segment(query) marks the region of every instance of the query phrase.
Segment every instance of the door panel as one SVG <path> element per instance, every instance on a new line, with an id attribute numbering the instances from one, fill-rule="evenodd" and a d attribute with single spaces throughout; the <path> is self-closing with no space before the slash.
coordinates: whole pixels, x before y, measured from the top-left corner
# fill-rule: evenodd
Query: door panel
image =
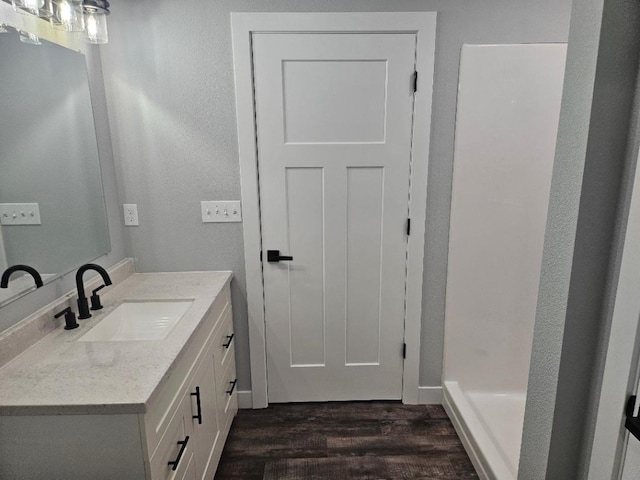
<path id="1" fill-rule="evenodd" d="M 378 365 L 380 361 L 380 315 L 381 275 L 382 257 L 381 253 L 382 241 L 382 222 L 384 191 L 384 169 L 379 167 L 361 168 L 347 168 L 347 243 L 346 266 L 346 365 Z"/>
<path id="2" fill-rule="evenodd" d="M 293 257 L 293 261 L 263 264 L 269 402 L 363 399 L 400 399 L 402 386 L 402 354 L 407 236 L 404 232 L 408 211 L 413 95 L 410 85 L 415 66 L 415 34 L 254 34 L 253 45 L 262 240 L 264 250 L 278 250 Z"/>
<path id="3" fill-rule="evenodd" d="M 288 241 L 289 251 L 296 252 L 294 270 L 289 272 L 289 291 L 286 298 L 289 304 L 291 366 L 317 365 L 324 365 L 324 271 L 323 248 L 318 248 L 318 240 L 323 238 L 324 223 L 323 192 L 324 188 L 323 171 L 319 168 L 286 168 L 286 206 L 289 237 Z M 290 281 L 291 277 L 304 281 Z"/>
<path id="4" fill-rule="evenodd" d="M 328 143 L 359 142 L 378 143 L 384 141 L 385 127 L 385 104 L 386 62 L 381 60 L 365 61 L 342 60 L 338 61 L 323 60 L 319 61 L 290 61 L 284 60 L 283 67 L 285 143 Z M 323 78 L 331 78 L 332 82 L 319 82 L 314 80 Z"/>

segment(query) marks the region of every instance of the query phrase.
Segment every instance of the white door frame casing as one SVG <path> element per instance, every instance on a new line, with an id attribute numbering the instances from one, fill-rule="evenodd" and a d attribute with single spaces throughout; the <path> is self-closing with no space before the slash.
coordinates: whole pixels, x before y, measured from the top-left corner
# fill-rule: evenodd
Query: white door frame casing
<path id="1" fill-rule="evenodd" d="M 637 294 L 640 283 L 640 250 L 637 241 L 640 236 L 640 167 L 640 154 L 635 153 L 637 157 L 623 247 L 613 310 L 605 363 L 596 414 L 596 421 L 587 480 L 598 480 L 604 478 L 620 479 L 626 451 L 626 438 L 630 437 L 623 427 L 625 406 L 630 394 L 635 394 L 638 388 L 638 334 L 640 334 L 640 299 Z"/>
<path id="2" fill-rule="evenodd" d="M 416 35 L 416 69 L 419 74 L 417 91 L 415 95 L 409 207 L 411 230 L 408 240 L 407 257 L 405 327 L 406 358 L 404 362 L 402 399 L 404 403 L 418 404 L 419 394 L 420 343 L 427 186 L 435 46 L 436 12 L 350 13 L 232 13 L 231 18 L 241 185 L 243 208 L 243 227 L 246 275 L 253 408 L 265 408 L 268 404 L 262 263 L 259 256 L 262 249 L 259 204 L 258 161 L 253 83 L 252 34 L 257 32 L 372 33 L 411 33 Z"/>

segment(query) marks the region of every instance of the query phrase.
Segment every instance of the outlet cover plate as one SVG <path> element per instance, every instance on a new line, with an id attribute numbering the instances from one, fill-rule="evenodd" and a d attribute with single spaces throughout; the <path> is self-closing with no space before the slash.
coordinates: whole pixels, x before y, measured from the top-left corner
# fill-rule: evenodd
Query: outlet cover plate
<path id="1" fill-rule="evenodd" d="M 137 204 L 123 204 L 124 218 L 124 222 L 125 226 L 139 226 L 138 215 Z"/>
<path id="2" fill-rule="evenodd" d="M 232 222 L 242 222 L 241 201 L 202 201 L 201 204 L 202 223 L 221 222 L 225 223 Z"/>
<path id="3" fill-rule="evenodd" d="M 0 224 L 5 225 L 41 225 L 41 219 L 38 203 L 5 203 L 0 205 Z"/>

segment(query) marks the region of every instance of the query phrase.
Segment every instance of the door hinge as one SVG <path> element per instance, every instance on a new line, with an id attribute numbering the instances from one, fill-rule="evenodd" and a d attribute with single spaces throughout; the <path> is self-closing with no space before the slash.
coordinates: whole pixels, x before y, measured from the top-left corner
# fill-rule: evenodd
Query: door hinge
<path id="1" fill-rule="evenodd" d="M 417 92 L 418 80 L 418 73 L 416 70 L 413 74 L 413 75 L 412 83 L 413 93 Z"/>
<path id="2" fill-rule="evenodd" d="M 408 236 L 410 235 L 411 227 L 411 219 L 409 218 L 407 219 L 406 228 L 406 235 Z"/>
<path id="3" fill-rule="evenodd" d="M 261 249 L 260 254 L 260 262 L 262 262 L 263 258 L 263 253 Z"/>
<path id="4" fill-rule="evenodd" d="M 402 354 L 402 358 L 405 359 L 406 359 L 406 343 L 403 343 Z"/>

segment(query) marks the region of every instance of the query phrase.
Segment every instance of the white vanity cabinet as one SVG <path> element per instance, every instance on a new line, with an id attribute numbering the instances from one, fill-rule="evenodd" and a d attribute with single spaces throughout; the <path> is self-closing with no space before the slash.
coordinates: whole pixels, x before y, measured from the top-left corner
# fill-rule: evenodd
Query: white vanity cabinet
<path id="1" fill-rule="evenodd" d="M 71 408 L 58 415 L 0 415 L 0 479 L 90 479 L 148 480 L 213 479 L 233 419 L 237 411 L 237 397 L 235 369 L 235 353 L 230 293 L 228 281 L 215 300 L 142 412 L 74 414 Z"/>

